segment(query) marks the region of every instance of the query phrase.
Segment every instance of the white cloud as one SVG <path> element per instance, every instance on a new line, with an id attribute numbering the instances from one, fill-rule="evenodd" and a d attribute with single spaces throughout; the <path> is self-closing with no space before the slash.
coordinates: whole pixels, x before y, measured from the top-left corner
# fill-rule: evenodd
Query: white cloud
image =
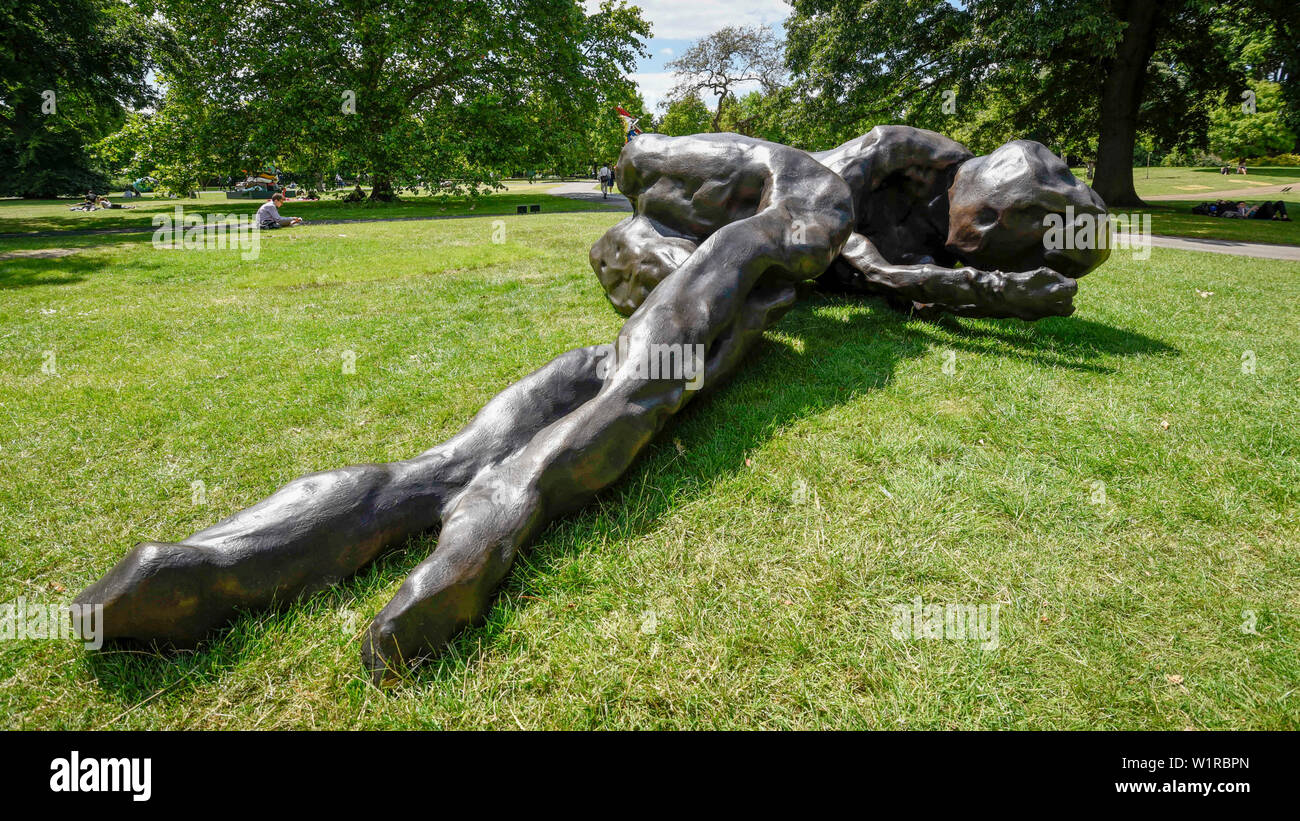
<path id="1" fill-rule="evenodd" d="M 791 12 L 790 6 L 783 0 L 632 0 L 631 4 L 642 8 L 643 17 L 653 23 L 652 34 L 655 38 L 695 40 L 729 25 L 751 25 L 767 24 L 779 29 L 779 25 Z M 599 0 L 584 0 L 588 13 L 599 8 Z"/>
<path id="2" fill-rule="evenodd" d="M 659 54 L 670 57 L 674 55 L 674 52 L 672 48 L 664 48 L 659 51 Z"/>
<path id="3" fill-rule="evenodd" d="M 647 106 L 647 112 L 658 113 L 657 106 L 667 95 L 673 84 L 673 74 L 669 72 L 651 72 L 649 73 L 636 73 L 631 75 L 631 79 L 636 82 Z"/>

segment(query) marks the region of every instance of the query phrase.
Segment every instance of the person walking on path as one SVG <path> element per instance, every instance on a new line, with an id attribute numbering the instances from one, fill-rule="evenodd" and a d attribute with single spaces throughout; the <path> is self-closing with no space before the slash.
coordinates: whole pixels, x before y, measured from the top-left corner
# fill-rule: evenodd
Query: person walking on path
<path id="1" fill-rule="evenodd" d="M 609 190 L 612 188 L 612 172 L 607 162 L 598 171 L 598 175 L 600 182 L 600 186 L 603 199 L 607 199 Z"/>

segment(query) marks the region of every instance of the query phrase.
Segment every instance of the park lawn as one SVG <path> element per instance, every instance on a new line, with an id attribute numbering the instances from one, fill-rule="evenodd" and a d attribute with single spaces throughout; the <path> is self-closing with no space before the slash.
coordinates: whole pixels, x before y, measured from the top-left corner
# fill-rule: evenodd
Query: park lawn
<path id="1" fill-rule="evenodd" d="M 68 641 L 0 641 L 0 723 L 9 728 L 1300 728 L 1298 446 L 1300 264 L 1155 249 L 1145 263 L 1122 252 L 1081 282 L 1075 316 L 1041 321 L 911 320 L 873 302 L 811 296 L 782 320 L 735 380 L 676 419 L 625 478 L 585 510 L 554 525 L 516 564 L 487 620 L 391 691 L 373 689 L 361 673 L 358 636 L 437 538 L 420 537 L 350 580 L 276 614 L 249 614 L 197 652 L 168 656 L 124 650 L 90 654 Z M 64 257 L 0 261 L 0 601 L 65 603 L 142 539 L 177 539 L 259 499 L 303 472 L 410 456 L 451 434 L 498 390 L 567 348 L 613 339 L 620 324 L 586 264 L 587 248 L 619 215 L 594 213 L 507 217 L 503 243 L 488 219 L 309 227 L 265 235 L 255 262 L 234 251 L 154 250 L 146 237 L 110 236 L 0 242 L 0 250 L 75 250 Z M 999 646 L 894 637 L 892 606 L 921 602 L 999 606 Z M 345 352 L 355 352 L 356 373 L 342 373 Z"/>
<path id="2" fill-rule="evenodd" d="M 1300 197 L 1293 195 L 1273 196 L 1286 204 L 1291 221 L 1281 221 L 1219 218 L 1192 214 L 1191 209 L 1198 203 L 1191 201 L 1166 201 L 1154 203 L 1139 209 L 1123 209 L 1123 214 L 1151 214 L 1151 232 L 1160 235 L 1214 239 L 1246 242 L 1300 245 Z"/>
<path id="3" fill-rule="evenodd" d="M 77 202 L 71 199 L 43 200 L 0 199 L 0 234 L 66 230 L 134 228 L 153 230 L 153 217 L 158 214 L 173 215 L 176 207 L 183 207 L 186 215 L 233 214 L 252 216 L 265 199 L 228 200 L 222 192 L 204 191 L 196 198 L 170 198 L 148 195 L 137 200 L 113 197 L 115 203 L 135 206 L 130 209 L 108 209 L 91 212 L 73 212 L 68 209 Z M 316 202 L 289 201 L 281 209 L 282 216 L 300 216 L 307 220 L 384 219 L 472 215 L 513 215 L 519 205 L 540 205 L 543 212 L 605 210 L 603 204 L 556 197 L 545 193 L 553 184 L 510 184 L 507 191 L 485 195 L 475 199 L 457 196 L 404 195 L 399 202 L 389 204 L 349 203 L 327 196 Z"/>
<path id="4" fill-rule="evenodd" d="M 1300 167 L 1265 166 L 1248 168 L 1247 175 L 1230 174 L 1222 175 L 1218 167 L 1170 167 L 1154 166 L 1149 169 L 1143 167 L 1133 168 L 1136 191 L 1140 197 L 1171 195 L 1199 197 L 1213 201 L 1215 192 L 1240 190 L 1279 185 L 1300 184 Z M 1083 167 L 1071 169 L 1077 177 L 1086 181 Z M 1280 198 L 1275 195 L 1271 199 Z"/>

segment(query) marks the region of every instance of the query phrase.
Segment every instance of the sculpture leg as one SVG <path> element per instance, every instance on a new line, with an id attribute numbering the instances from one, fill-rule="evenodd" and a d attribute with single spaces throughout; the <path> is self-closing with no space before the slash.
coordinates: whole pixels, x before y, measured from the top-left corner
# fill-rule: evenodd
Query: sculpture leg
<path id="1" fill-rule="evenodd" d="M 794 303 L 793 277 L 765 275 L 770 270 L 817 270 L 818 261 L 794 261 L 782 241 L 789 217 L 767 212 L 723 228 L 651 292 L 621 331 L 629 346 L 627 360 L 609 377 L 596 397 L 535 435 L 527 447 L 476 477 L 448 511 L 436 551 L 411 573 L 394 598 L 375 619 L 363 641 L 363 661 L 376 685 L 392 679 L 409 660 L 437 651 L 460 630 L 482 618 L 515 557 L 553 519 L 586 503 L 601 489 L 617 480 L 669 419 L 694 397 L 683 378 L 648 379 L 636 373 L 637 362 L 654 355 L 652 345 L 704 346 L 706 384 L 717 384 L 743 357 L 767 326 Z M 837 216 L 832 214 L 825 241 L 813 245 L 825 255 L 818 262 L 824 268 L 845 235 L 835 236 Z"/>
<path id="2" fill-rule="evenodd" d="M 103 604 L 104 639 L 142 637 L 189 647 L 241 609 L 259 609 L 324 588 L 354 573 L 385 550 L 437 525 L 454 496 L 478 473 L 524 445 L 539 430 L 592 397 L 602 385 L 593 366 L 595 347 L 570 351 L 496 395 L 456 437 L 412 459 L 386 464 L 359 465 L 298 478 L 265 500 L 177 543 L 146 542 L 137 546 L 110 571 L 76 598 L 78 604 Z"/>

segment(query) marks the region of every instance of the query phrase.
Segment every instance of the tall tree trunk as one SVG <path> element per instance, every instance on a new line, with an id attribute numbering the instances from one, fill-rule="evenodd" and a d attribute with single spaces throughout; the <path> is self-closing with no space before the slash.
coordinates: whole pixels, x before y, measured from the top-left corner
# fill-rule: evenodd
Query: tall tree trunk
<path id="1" fill-rule="evenodd" d="M 374 174 L 372 184 L 372 190 L 369 197 L 370 201 L 381 202 L 394 202 L 399 199 L 393 191 L 391 180 L 389 176 L 385 174 Z"/>
<path id="2" fill-rule="evenodd" d="M 1139 206 L 1143 203 L 1136 193 L 1133 178 L 1133 152 L 1135 146 L 1138 114 L 1143 95 L 1148 64 L 1157 44 L 1158 32 L 1157 18 L 1163 4 L 1163 0 L 1119 0 L 1117 10 L 1127 24 L 1115 55 L 1106 65 L 1100 100 L 1100 125 L 1097 162 L 1092 186 L 1109 206 Z"/>

